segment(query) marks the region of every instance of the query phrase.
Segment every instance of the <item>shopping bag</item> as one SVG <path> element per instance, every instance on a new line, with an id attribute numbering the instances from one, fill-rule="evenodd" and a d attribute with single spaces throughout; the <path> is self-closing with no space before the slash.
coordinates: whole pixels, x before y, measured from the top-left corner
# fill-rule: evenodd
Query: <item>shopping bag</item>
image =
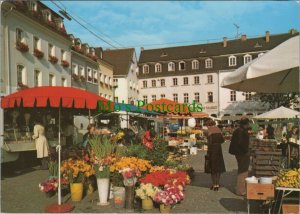
<path id="1" fill-rule="evenodd" d="M 209 155 L 205 155 L 205 161 L 204 172 L 207 173 L 211 173 L 211 166 L 210 159 Z"/>

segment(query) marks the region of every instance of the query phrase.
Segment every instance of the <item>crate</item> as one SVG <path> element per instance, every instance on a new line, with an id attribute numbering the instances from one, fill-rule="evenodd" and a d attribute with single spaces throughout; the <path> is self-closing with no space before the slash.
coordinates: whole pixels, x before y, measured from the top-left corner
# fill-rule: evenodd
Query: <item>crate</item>
<path id="1" fill-rule="evenodd" d="M 265 184 L 247 183 L 247 199 L 250 200 L 269 200 L 274 198 L 275 190 L 275 188 L 273 184 Z"/>
<path id="2" fill-rule="evenodd" d="M 300 205 L 298 204 L 283 204 L 282 206 L 282 210 L 283 214 L 299 214 L 300 212 Z"/>

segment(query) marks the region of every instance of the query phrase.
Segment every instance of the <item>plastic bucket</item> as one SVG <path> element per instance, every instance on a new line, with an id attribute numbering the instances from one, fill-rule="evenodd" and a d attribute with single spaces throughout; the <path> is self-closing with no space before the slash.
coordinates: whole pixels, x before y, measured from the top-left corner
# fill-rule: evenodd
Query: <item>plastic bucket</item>
<path id="1" fill-rule="evenodd" d="M 125 204 L 125 188 L 123 187 L 115 187 L 113 188 L 114 202 L 115 208 L 124 208 Z"/>
<path id="2" fill-rule="evenodd" d="M 80 201 L 82 200 L 83 190 L 83 183 L 71 183 L 70 185 L 71 197 L 72 201 Z"/>

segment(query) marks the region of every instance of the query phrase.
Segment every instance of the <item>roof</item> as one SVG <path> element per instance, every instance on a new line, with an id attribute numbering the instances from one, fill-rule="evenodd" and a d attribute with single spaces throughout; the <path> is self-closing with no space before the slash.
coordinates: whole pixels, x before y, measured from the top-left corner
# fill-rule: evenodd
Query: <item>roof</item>
<path id="1" fill-rule="evenodd" d="M 219 71 L 226 70 L 234 70 L 243 65 L 244 65 L 244 54 L 249 53 L 252 57 L 252 59 L 257 58 L 258 54 L 266 51 L 272 49 L 286 40 L 299 34 L 300 33 L 284 33 L 286 34 L 270 35 L 270 42 L 266 42 L 265 36 L 256 38 L 249 38 L 244 41 L 240 39 L 232 40 L 227 41 L 227 47 L 223 47 L 223 40 L 222 42 L 184 46 L 173 47 L 156 49 L 144 50 L 141 51 L 139 62 L 139 70 L 143 71 L 142 67 L 146 63 L 149 67 L 149 73 L 145 74 L 142 72 L 139 73 L 139 79 L 155 78 L 169 76 L 173 76 L 192 75 Z M 228 56 L 233 55 L 237 58 L 236 62 L 236 66 L 228 66 Z M 210 58 L 213 60 L 213 68 L 205 68 L 205 59 Z M 195 59 L 199 60 L 199 69 L 192 69 L 192 65 L 191 61 Z M 157 62 L 161 63 L 163 71 L 155 73 L 154 68 Z M 175 62 L 175 71 L 172 72 L 168 71 L 168 62 Z M 179 70 L 178 62 L 182 60 L 186 63 L 184 70 Z"/>
<path id="2" fill-rule="evenodd" d="M 108 49 L 103 51 L 103 59 L 113 65 L 114 71 L 114 75 L 127 75 L 129 71 L 130 66 L 132 62 L 132 60 L 134 53 L 134 48 L 125 48 L 127 49 L 122 49 L 108 50 Z"/>

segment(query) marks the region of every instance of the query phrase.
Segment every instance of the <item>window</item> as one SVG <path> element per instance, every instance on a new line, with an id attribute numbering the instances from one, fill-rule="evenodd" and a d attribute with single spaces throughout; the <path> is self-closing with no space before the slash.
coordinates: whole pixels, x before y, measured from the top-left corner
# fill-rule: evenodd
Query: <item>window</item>
<path id="1" fill-rule="evenodd" d="M 155 101 L 156 101 L 156 95 L 152 95 L 152 102 Z"/>
<path id="2" fill-rule="evenodd" d="M 44 16 L 47 21 L 52 21 L 51 12 L 47 10 L 44 11 Z"/>
<path id="3" fill-rule="evenodd" d="M 94 83 L 98 83 L 98 74 L 97 70 L 93 70 L 93 81 Z M 109 83 L 111 80 L 111 78 L 109 78 Z"/>
<path id="4" fill-rule="evenodd" d="M 213 92 L 208 92 L 208 102 L 213 102 Z"/>
<path id="5" fill-rule="evenodd" d="M 165 87 L 165 79 L 161 79 L 161 87 Z"/>
<path id="6" fill-rule="evenodd" d="M 78 75 L 78 65 L 76 64 L 72 64 L 72 74 Z"/>
<path id="7" fill-rule="evenodd" d="M 236 91 L 230 91 L 230 101 L 236 101 Z"/>
<path id="8" fill-rule="evenodd" d="M 207 83 L 210 83 L 208 84 L 213 83 L 213 76 L 211 75 L 207 75 Z"/>
<path id="9" fill-rule="evenodd" d="M 95 49 L 93 48 L 91 48 L 91 52 L 92 56 L 95 56 Z"/>
<path id="10" fill-rule="evenodd" d="M 55 78 L 53 74 L 49 74 L 49 86 L 55 86 Z"/>
<path id="11" fill-rule="evenodd" d="M 152 80 L 152 87 L 156 87 L 156 80 Z"/>
<path id="12" fill-rule="evenodd" d="M 245 95 L 245 100 L 251 100 L 252 95 L 251 92 L 246 92 Z"/>
<path id="13" fill-rule="evenodd" d="M 33 11 L 37 11 L 37 3 L 34 1 L 29 1 L 27 2 L 30 10 Z"/>
<path id="14" fill-rule="evenodd" d="M 236 57 L 235 56 L 231 56 L 227 59 L 229 59 L 229 66 L 236 66 Z"/>
<path id="15" fill-rule="evenodd" d="M 155 63 L 155 72 L 161 72 L 161 64 L 157 63 L 156 65 Z"/>
<path id="16" fill-rule="evenodd" d="M 246 64 L 252 60 L 252 56 L 248 54 L 244 56 L 244 64 Z"/>
<path id="17" fill-rule="evenodd" d="M 25 71 L 25 69 L 23 65 L 17 65 L 17 84 L 21 84 L 26 85 L 25 76 L 26 76 Z"/>
<path id="18" fill-rule="evenodd" d="M 143 97 L 143 100 L 146 105 L 148 102 L 148 98 L 145 94 Z"/>
<path id="19" fill-rule="evenodd" d="M 91 68 L 87 67 L 87 71 L 88 81 L 91 82 L 93 81 L 93 77 L 92 70 Z M 106 77 L 105 78 L 105 83 L 108 84 L 108 80 L 107 82 Z"/>
<path id="20" fill-rule="evenodd" d="M 188 77 L 184 77 L 183 80 L 183 85 L 188 85 Z"/>
<path id="21" fill-rule="evenodd" d="M 114 78 L 113 81 L 113 82 L 114 85 L 112 86 L 117 87 L 118 87 L 118 79 Z"/>
<path id="22" fill-rule="evenodd" d="M 161 98 L 165 98 L 165 94 L 161 94 Z"/>
<path id="23" fill-rule="evenodd" d="M 65 78 L 61 78 L 61 86 L 66 87 L 67 86 L 67 82 Z"/>
<path id="24" fill-rule="evenodd" d="M 35 70 L 34 73 L 34 87 L 37 87 L 42 86 L 42 82 L 41 73 L 39 70 Z"/>
<path id="25" fill-rule="evenodd" d="M 24 34 L 22 29 L 18 28 L 16 28 L 16 42 L 22 42 L 23 38 L 24 35 L 22 34 Z"/>
<path id="26" fill-rule="evenodd" d="M 144 80 L 143 83 L 143 88 L 147 88 L 147 80 Z"/>
<path id="27" fill-rule="evenodd" d="M 114 102 L 117 103 L 118 103 L 118 97 L 114 97 Z"/>
<path id="28" fill-rule="evenodd" d="M 185 62 L 181 61 L 180 63 L 179 61 L 179 70 L 185 70 Z"/>
<path id="29" fill-rule="evenodd" d="M 81 76 L 85 77 L 86 75 L 85 76 L 85 71 L 83 66 L 79 66 L 79 72 L 80 76 Z"/>
<path id="30" fill-rule="evenodd" d="M 34 36 L 33 39 L 33 49 L 41 50 L 40 49 L 40 39 L 38 37 Z"/>
<path id="31" fill-rule="evenodd" d="M 176 93 L 177 94 L 173 94 L 173 100 L 174 102 L 178 102 L 178 94 Z"/>
<path id="32" fill-rule="evenodd" d="M 195 99 L 194 99 L 196 103 L 199 103 L 200 101 L 200 95 L 197 91 L 194 95 L 195 95 Z"/>
<path id="33" fill-rule="evenodd" d="M 169 62 L 168 65 L 168 71 L 175 71 L 175 63 L 173 62 Z"/>
<path id="34" fill-rule="evenodd" d="M 197 60 L 193 60 L 192 63 L 192 69 L 194 70 L 199 69 L 199 61 Z"/>
<path id="35" fill-rule="evenodd" d="M 144 75 L 145 73 L 149 73 L 149 66 L 148 65 L 144 65 L 143 67 L 143 71 Z"/>
<path id="36" fill-rule="evenodd" d="M 199 76 L 195 76 L 194 78 L 194 82 L 195 86 L 196 84 L 200 84 L 200 77 Z"/>
<path id="37" fill-rule="evenodd" d="M 48 43 L 48 56 L 54 56 L 54 48 L 52 44 L 50 43 Z"/>
<path id="38" fill-rule="evenodd" d="M 61 60 L 62 62 L 65 58 L 65 52 L 62 48 L 61 50 Z"/>
<path id="39" fill-rule="evenodd" d="M 213 66 L 213 60 L 211 59 L 206 59 L 205 62 L 205 68 L 212 68 Z"/>
<path id="40" fill-rule="evenodd" d="M 184 103 L 189 103 L 189 97 L 188 93 L 184 93 Z"/>
<path id="41" fill-rule="evenodd" d="M 173 86 L 177 86 L 178 85 L 178 81 L 177 78 L 173 78 Z"/>

